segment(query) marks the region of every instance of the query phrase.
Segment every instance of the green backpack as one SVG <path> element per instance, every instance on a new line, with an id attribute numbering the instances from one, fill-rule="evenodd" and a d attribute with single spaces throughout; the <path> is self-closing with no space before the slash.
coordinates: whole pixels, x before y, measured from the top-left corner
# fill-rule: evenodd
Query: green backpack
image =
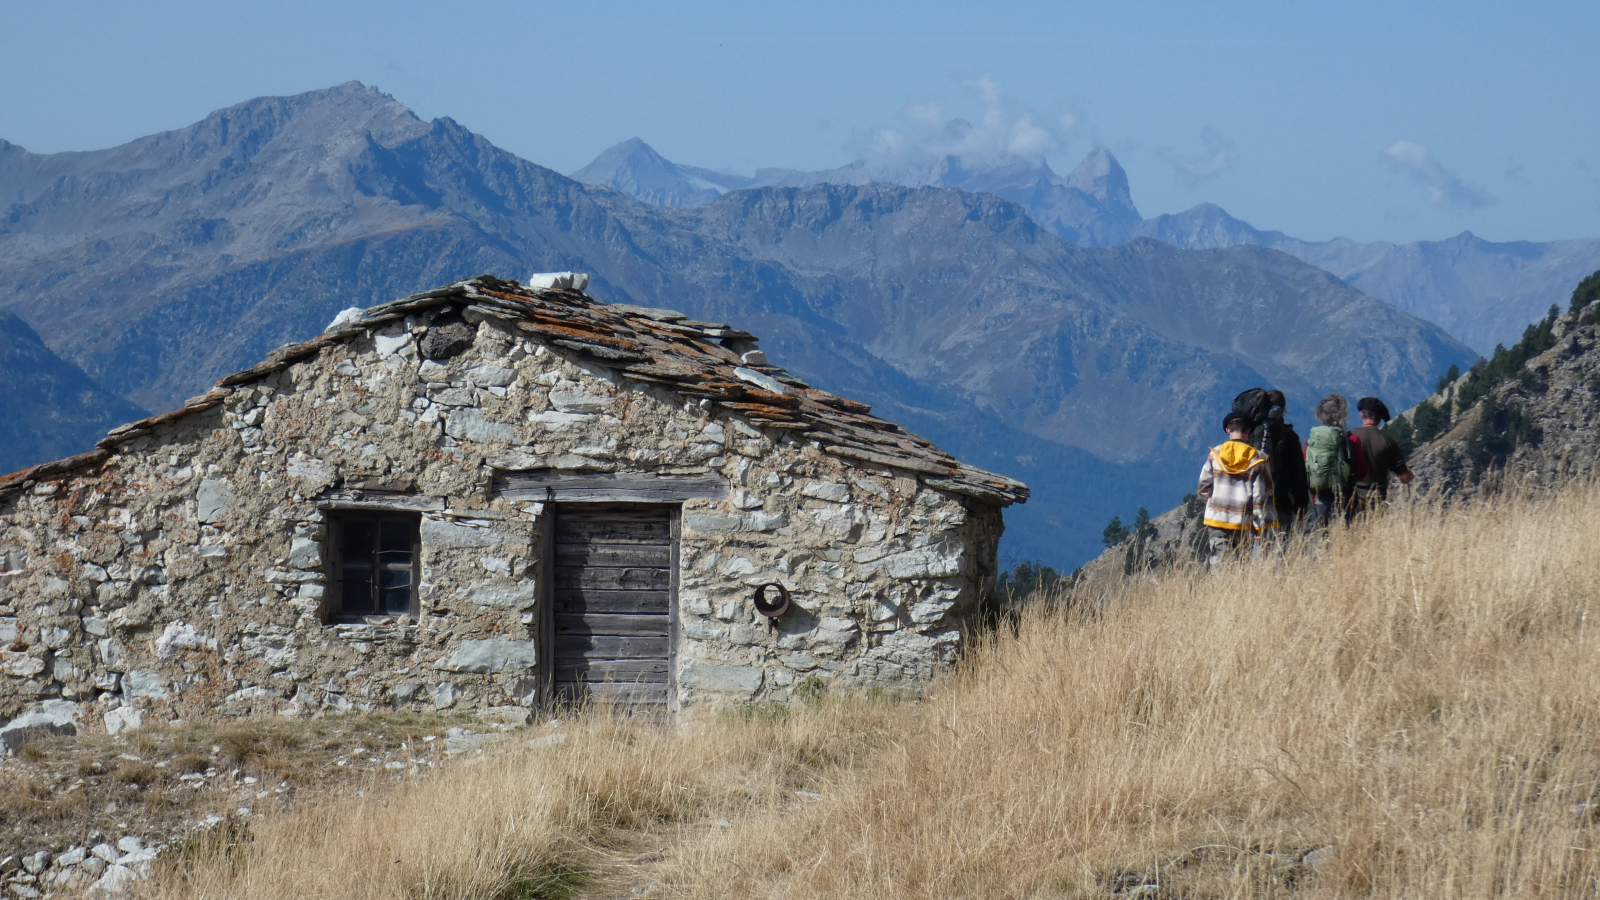
<path id="1" fill-rule="evenodd" d="M 1305 457 L 1308 476 L 1308 485 L 1311 490 L 1348 489 L 1353 480 L 1353 470 L 1348 432 L 1331 426 L 1319 425 L 1310 430 Z"/>

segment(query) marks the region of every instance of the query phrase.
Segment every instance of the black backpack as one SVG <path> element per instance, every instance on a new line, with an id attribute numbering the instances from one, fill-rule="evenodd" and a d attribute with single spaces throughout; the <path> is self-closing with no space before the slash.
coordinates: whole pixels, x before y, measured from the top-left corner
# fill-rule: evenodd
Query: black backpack
<path id="1" fill-rule="evenodd" d="M 1252 430 L 1266 421 L 1270 408 L 1265 389 L 1253 388 L 1242 392 L 1233 399 L 1232 412 L 1247 417 Z"/>
<path id="2" fill-rule="evenodd" d="M 1242 392 L 1233 399 L 1233 412 L 1245 416 L 1250 423 L 1248 443 L 1264 453 L 1275 455 L 1284 411 L 1271 405 L 1265 389 L 1253 388 Z"/>

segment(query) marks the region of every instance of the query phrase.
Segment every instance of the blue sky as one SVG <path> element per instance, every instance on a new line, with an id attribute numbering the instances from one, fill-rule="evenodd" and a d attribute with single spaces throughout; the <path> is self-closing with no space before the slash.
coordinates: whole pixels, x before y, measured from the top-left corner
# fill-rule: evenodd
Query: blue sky
<path id="1" fill-rule="evenodd" d="M 917 143 L 959 115 L 1064 172 L 1097 143 L 1111 147 L 1129 171 L 1135 200 L 1146 217 L 1211 200 L 1255 225 L 1310 239 L 1438 239 L 1466 230 L 1494 240 L 1600 237 L 1600 75 L 1593 52 L 1600 8 L 1595 2 L 1306 4 L 1274 2 L 843 2 L 768 3 L 308 2 L 245 4 L 59 1 L 8 5 L 0 35 L 0 136 L 36 152 L 95 149 L 194 122 L 211 111 L 252 97 L 317 89 L 354 79 L 382 88 L 425 118 L 448 116 L 534 162 L 568 173 L 614 142 L 639 135 L 673 160 L 750 174 L 757 167 L 823 168 L 839 165 L 894 141 Z"/>

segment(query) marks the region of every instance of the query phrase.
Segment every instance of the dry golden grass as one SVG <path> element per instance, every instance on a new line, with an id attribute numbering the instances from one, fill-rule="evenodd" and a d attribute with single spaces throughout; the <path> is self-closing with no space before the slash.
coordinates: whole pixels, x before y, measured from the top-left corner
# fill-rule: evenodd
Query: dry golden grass
<path id="1" fill-rule="evenodd" d="M 918 704 L 831 697 L 813 708 L 712 717 L 675 733 L 594 715 L 567 724 L 565 743 L 492 754 L 405 787 L 252 822 L 252 841 L 196 853 L 190 867 L 169 872 L 163 885 L 175 897 L 505 898 L 584 892 L 563 876 L 642 831 L 671 842 L 662 893 L 693 898 L 1026 898 L 1106 896 L 1136 888 L 1153 897 L 1579 897 L 1600 895 L 1600 639 L 1586 623 L 1600 608 L 1600 489 L 1585 484 L 1566 491 L 1406 510 L 1333 537 L 1320 551 L 1211 573 L 1190 569 L 1087 591 L 976 648 L 967 664 Z M 694 827 L 712 816 L 729 818 L 734 828 Z M 817 802 L 798 801 L 795 789 L 820 792 Z"/>

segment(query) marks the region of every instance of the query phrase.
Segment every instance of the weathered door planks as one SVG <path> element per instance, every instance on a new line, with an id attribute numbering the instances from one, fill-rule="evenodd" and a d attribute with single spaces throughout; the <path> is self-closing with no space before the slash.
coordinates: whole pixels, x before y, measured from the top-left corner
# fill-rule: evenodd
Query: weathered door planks
<path id="1" fill-rule="evenodd" d="M 547 645 L 552 651 L 555 694 L 561 699 L 607 700 L 663 708 L 670 707 L 675 617 L 676 506 L 663 504 L 578 504 L 556 503 L 547 558 L 551 563 L 552 612 Z"/>

